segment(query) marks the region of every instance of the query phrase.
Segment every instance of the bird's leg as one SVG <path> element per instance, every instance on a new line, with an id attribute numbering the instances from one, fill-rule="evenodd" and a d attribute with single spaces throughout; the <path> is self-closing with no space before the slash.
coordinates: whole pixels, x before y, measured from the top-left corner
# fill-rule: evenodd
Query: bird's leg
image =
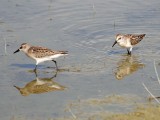
<path id="1" fill-rule="evenodd" d="M 36 74 L 37 66 L 36 64 L 34 71 Z"/>
<path id="2" fill-rule="evenodd" d="M 129 53 L 130 56 L 132 51 L 132 46 L 129 51 L 130 55 Z"/>
<path id="3" fill-rule="evenodd" d="M 57 62 L 55 60 L 51 60 L 55 63 L 56 67 L 57 71 L 58 69 Z"/>
<path id="4" fill-rule="evenodd" d="M 38 71 L 34 70 L 36 77 L 37 78 L 38 77 L 37 72 Z"/>
<path id="5" fill-rule="evenodd" d="M 132 54 L 131 53 L 128 49 L 127 47 L 127 49 L 128 55 Z"/>
<path id="6" fill-rule="evenodd" d="M 128 55 L 131 55 L 131 53 L 130 51 Z"/>
<path id="7" fill-rule="evenodd" d="M 55 75 L 49 79 L 51 79 L 56 78 L 58 71 L 56 71 Z"/>

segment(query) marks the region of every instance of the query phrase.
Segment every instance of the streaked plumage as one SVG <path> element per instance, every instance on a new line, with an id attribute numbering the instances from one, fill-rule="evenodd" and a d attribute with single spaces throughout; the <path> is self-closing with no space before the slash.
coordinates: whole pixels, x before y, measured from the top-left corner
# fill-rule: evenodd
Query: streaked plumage
<path id="1" fill-rule="evenodd" d="M 57 63 L 54 59 L 59 57 L 62 56 L 67 55 L 68 53 L 68 51 L 55 51 L 44 47 L 36 46 L 31 46 L 31 45 L 27 43 L 22 43 L 24 44 L 21 44 L 20 48 L 13 53 L 16 53 L 20 51 L 23 51 L 27 56 L 35 60 L 36 60 L 36 65 L 34 71 L 36 71 L 37 65 L 42 62 L 47 61 L 53 61 L 55 64 L 57 69 L 58 69 L 57 64 Z"/>
<path id="2" fill-rule="evenodd" d="M 146 34 L 124 34 L 126 35 L 121 34 L 117 34 L 116 36 L 116 40 L 112 46 L 113 47 L 117 42 L 118 44 L 118 45 L 122 47 L 127 48 L 128 53 L 130 56 L 133 46 L 137 44 L 144 38 Z"/>

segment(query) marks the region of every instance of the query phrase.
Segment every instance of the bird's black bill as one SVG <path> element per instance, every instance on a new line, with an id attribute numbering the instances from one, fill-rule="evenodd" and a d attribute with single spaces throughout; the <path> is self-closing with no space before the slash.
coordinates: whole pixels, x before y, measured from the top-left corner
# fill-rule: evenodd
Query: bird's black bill
<path id="1" fill-rule="evenodd" d="M 20 51 L 19 49 L 14 52 L 15 53 L 16 53 Z"/>
<path id="2" fill-rule="evenodd" d="M 113 48 L 114 46 L 117 42 L 116 40 L 112 46 Z"/>
<path id="3" fill-rule="evenodd" d="M 14 85 L 14 87 L 18 89 L 19 91 L 20 89 L 20 88 Z"/>

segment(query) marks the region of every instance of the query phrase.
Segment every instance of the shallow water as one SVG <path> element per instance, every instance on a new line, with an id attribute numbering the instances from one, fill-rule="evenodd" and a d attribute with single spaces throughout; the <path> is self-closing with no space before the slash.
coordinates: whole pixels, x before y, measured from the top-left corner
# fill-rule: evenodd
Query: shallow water
<path id="1" fill-rule="evenodd" d="M 67 116 L 71 116 L 71 112 L 65 112 L 65 107 L 73 101 L 95 98 L 103 98 L 104 96 L 117 95 L 121 95 L 136 96 L 142 98 L 141 102 L 145 104 L 148 94 L 141 83 L 144 83 L 157 97 L 159 94 L 159 86 L 154 68 L 154 59 L 158 73 L 160 70 L 159 44 L 160 18 L 160 7 L 159 9 L 160 2 L 156 0 L 148 1 L 106 0 L 102 0 L 98 1 L 94 0 L 46 0 L 48 1 L 40 0 L 24 0 L 26 1 L 17 0 L 13 1 L 9 0 L 1 0 L 0 9 L 0 30 L 1 34 L 0 49 L 0 74 L 1 78 L 0 83 L 0 93 L 1 97 L 0 106 L 0 118 L 4 120 L 14 120 L 20 119 L 24 120 L 33 119 L 50 119 Z M 30 94 L 27 96 L 22 96 L 14 86 L 23 87 L 27 84 L 36 79 L 36 75 L 33 71 L 36 62 L 28 58 L 22 53 L 13 54 L 14 51 L 24 42 L 25 42 L 35 45 L 43 46 L 57 50 L 68 50 L 70 55 L 56 59 L 61 70 L 60 69 L 53 81 L 66 88 L 64 90 L 60 90 L 45 92 L 38 94 Z M 113 48 L 111 47 L 117 33 L 145 33 L 146 37 L 133 50 L 133 54 L 131 57 L 126 55 L 126 50 L 121 48 L 117 45 Z M 38 66 L 37 78 L 50 78 L 54 76 L 56 72 L 52 62 L 45 62 Z M 105 110 L 114 112 L 114 108 L 110 107 Z"/>

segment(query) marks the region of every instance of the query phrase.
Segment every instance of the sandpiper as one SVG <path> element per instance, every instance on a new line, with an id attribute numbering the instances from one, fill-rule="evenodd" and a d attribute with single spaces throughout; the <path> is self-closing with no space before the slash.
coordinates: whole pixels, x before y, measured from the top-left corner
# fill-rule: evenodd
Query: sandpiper
<path id="1" fill-rule="evenodd" d="M 116 43 L 120 44 L 118 45 L 124 48 L 127 48 L 128 54 L 129 55 L 131 55 L 131 53 L 133 46 L 137 44 L 144 38 L 146 34 L 124 34 L 126 35 L 121 34 L 117 34 L 116 36 L 116 40 L 112 46 L 113 47 Z"/>
<path id="2" fill-rule="evenodd" d="M 53 61 L 55 63 L 57 71 L 58 69 L 57 63 L 54 59 L 59 57 L 62 56 L 67 55 L 68 53 L 68 51 L 56 51 L 43 47 L 37 46 L 33 46 L 27 43 L 22 43 L 24 44 L 21 44 L 20 48 L 13 53 L 16 53 L 20 51 L 23 51 L 27 56 L 35 60 L 36 60 L 36 65 L 34 70 L 36 73 L 37 66 L 38 64 L 43 62 L 46 61 Z"/>

